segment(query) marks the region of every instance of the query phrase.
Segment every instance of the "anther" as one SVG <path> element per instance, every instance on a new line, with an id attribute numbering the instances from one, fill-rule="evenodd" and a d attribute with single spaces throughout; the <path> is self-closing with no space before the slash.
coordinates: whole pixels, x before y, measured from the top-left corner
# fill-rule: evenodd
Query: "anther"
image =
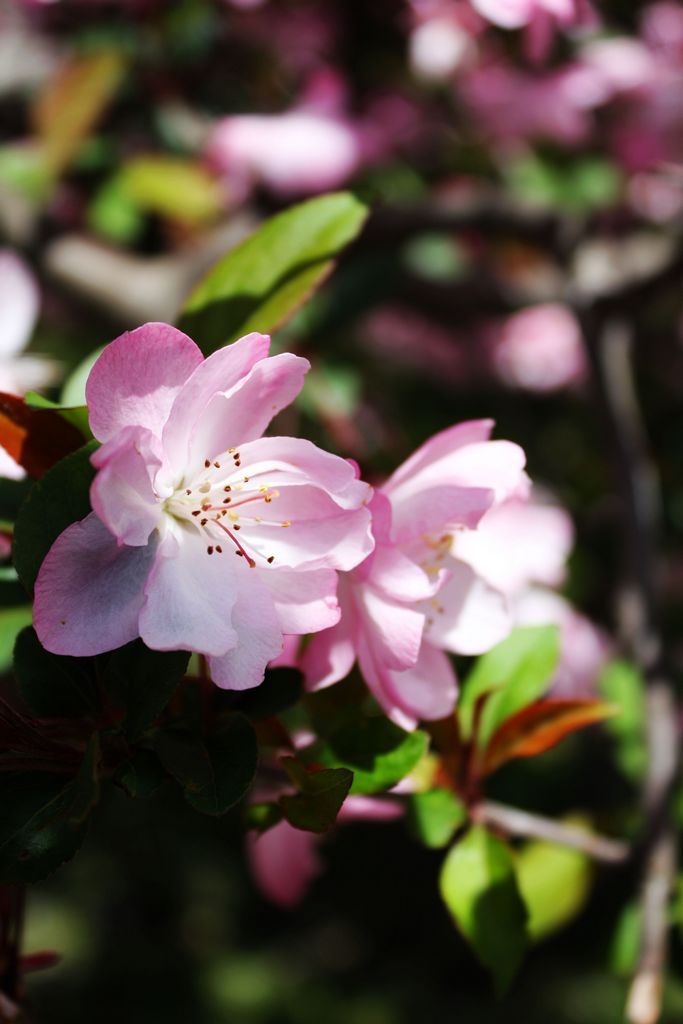
<path id="1" fill-rule="evenodd" d="M 207 553 L 210 555 L 212 555 L 214 550 L 213 546 L 208 546 L 207 549 Z"/>
<path id="2" fill-rule="evenodd" d="M 291 526 L 291 522 L 289 521 L 282 521 L 281 524 L 282 527 L 287 527 Z"/>
<path id="3" fill-rule="evenodd" d="M 232 488 L 231 487 L 230 485 L 225 485 L 223 489 L 226 493 L 230 492 Z"/>
<path id="4" fill-rule="evenodd" d="M 205 459 L 204 466 L 205 468 L 209 468 L 211 464 L 210 460 L 209 459 Z"/>
<path id="5" fill-rule="evenodd" d="M 235 452 L 236 451 L 236 447 L 232 447 L 228 449 L 228 454 L 231 454 Z"/>
<path id="6" fill-rule="evenodd" d="M 214 467 L 220 469 L 220 463 L 216 461 L 213 462 Z"/>
<path id="7" fill-rule="evenodd" d="M 274 556 L 270 556 L 267 558 L 267 562 L 270 564 L 272 564 L 274 560 Z"/>
<path id="8" fill-rule="evenodd" d="M 202 518 L 200 521 L 200 525 L 203 526 L 205 526 L 208 521 L 208 519 L 206 518 Z"/>
<path id="9" fill-rule="evenodd" d="M 215 547 L 215 551 L 218 553 L 222 553 L 222 548 L 219 544 Z"/>
<path id="10" fill-rule="evenodd" d="M 201 509 L 196 509 L 198 510 L 193 510 L 191 514 L 196 517 L 197 516 L 201 514 Z"/>
<path id="11" fill-rule="evenodd" d="M 238 524 L 234 524 L 233 528 L 236 532 L 237 531 L 241 529 L 241 526 Z"/>
<path id="12" fill-rule="evenodd" d="M 186 489 L 186 495 L 190 496 L 192 492 L 191 489 Z"/>
<path id="13" fill-rule="evenodd" d="M 231 503 L 232 499 L 229 497 L 226 498 L 222 500 L 224 501 L 222 503 L 226 505 L 230 503 Z"/>

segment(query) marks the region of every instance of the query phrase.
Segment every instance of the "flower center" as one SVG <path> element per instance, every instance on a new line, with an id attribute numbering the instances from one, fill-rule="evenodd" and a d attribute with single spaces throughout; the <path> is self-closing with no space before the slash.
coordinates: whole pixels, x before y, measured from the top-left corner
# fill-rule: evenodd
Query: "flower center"
<path id="1" fill-rule="evenodd" d="M 254 568 L 258 557 L 271 566 L 274 561 L 274 555 L 266 556 L 254 551 L 256 558 L 248 552 L 244 537 L 236 536 L 244 526 L 249 532 L 263 523 L 287 527 L 291 525 L 289 521 L 273 520 L 269 507 L 280 497 L 279 491 L 265 482 L 263 472 L 257 471 L 253 477 L 244 472 L 240 452 L 235 448 L 230 448 L 224 457 L 205 459 L 203 471 L 196 480 L 188 484 L 183 483 L 164 504 L 165 512 L 178 521 L 192 524 L 207 540 L 206 551 L 207 555 L 222 554 L 226 538 L 237 556 L 244 558 L 250 568 Z"/>

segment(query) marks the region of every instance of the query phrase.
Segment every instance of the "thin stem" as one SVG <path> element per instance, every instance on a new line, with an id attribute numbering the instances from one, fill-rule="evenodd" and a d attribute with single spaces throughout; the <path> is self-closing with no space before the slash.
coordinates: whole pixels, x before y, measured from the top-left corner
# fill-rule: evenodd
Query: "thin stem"
<path id="1" fill-rule="evenodd" d="M 615 864 L 624 862 L 629 857 L 629 847 L 624 842 L 593 834 L 578 827 L 563 824 L 554 820 L 520 809 L 490 801 L 484 801 L 474 806 L 471 810 L 473 820 L 499 829 L 507 835 L 544 840 L 577 850 L 601 862 Z"/>

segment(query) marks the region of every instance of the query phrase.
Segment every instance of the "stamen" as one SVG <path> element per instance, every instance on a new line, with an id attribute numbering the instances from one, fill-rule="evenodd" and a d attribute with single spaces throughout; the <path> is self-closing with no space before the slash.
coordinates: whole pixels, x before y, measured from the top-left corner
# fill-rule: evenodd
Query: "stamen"
<path id="1" fill-rule="evenodd" d="M 274 556 L 270 556 L 267 558 L 267 562 L 271 565 L 274 561 Z"/>
<path id="2" fill-rule="evenodd" d="M 208 469 L 210 467 L 211 463 L 209 459 L 205 459 L 204 463 L 204 467 Z"/>
<path id="3" fill-rule="evenodd" d="M 249 556 L 239 541 L 234 535 L 231 530 L 221 523 L 217 517 L 213 522 L 228 535 L 235 545 L 237 550 L 236 553 L 246 559 L 250 568 L 254 568 L 256 565 L 254 559 Z"/>
<path id="4" fill-rule="evenodd" d="M 207 549 L 207 553 L 210 555 L 212 555 L 214 550 L 213 546 L 208 546 Z"/>

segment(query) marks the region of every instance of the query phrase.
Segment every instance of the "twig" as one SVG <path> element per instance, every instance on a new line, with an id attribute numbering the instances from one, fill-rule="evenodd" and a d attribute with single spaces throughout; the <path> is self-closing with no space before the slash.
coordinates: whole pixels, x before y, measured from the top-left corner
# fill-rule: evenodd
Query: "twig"
<path id="1" fill-rule="evenodd" d="M 626 1018 L 631 1024 L 655 1024 L 659 1020 L 667 944 L 669 900 L 675 876 L 675 835 L 671 821 L 670 800 L 678 769 L 675 691 L 662 666 L 662 645 L 659 631 L 656 586 L 656 542 L 660 519 L 658 478 L 649 456 L 636 392 L 632 360 L 632 333 L 623 321 L 605 319 L 595 307 L 582 321 L 598 396 L 611 442 L 622 504 L 623 542 L 627 578 L 619 596 L 618 621 L 623 647 L 641 670 L 646 683 L 648 766 L 643 792 L 644 834 L 644 865 L 641 895 L 642 927 L 639 960 L 627 999 Z M 680 262 L 675 271 L 681 273 Z"/>
<path id="2" fill-rule="evenodd" d="M 540 839 L 578 850 L 599 861 L 613 864 L 625 862 L 629 854 L 629 847 L 624 842 L 593 834 L 580 828 L 563 824 L 554 820 L 516 808 L 490 801 L 484 801 L 474 806 L 471 810 L 473 820 L 499 829 L 508 835 Z"/>

